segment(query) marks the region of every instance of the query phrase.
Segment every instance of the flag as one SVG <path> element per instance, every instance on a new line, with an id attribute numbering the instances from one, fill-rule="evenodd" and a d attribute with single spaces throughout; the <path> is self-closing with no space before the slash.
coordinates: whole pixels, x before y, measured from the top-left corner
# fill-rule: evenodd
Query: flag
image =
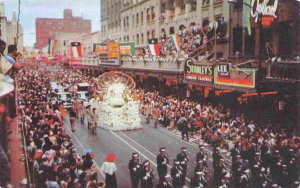
<path id="1" fill-rule="evenodd" d="M 157 56 L 159 56 L 160 52 L 158 41 L 158 39 L 154 39 L 156 38 L 152 39 L 149 39 L 148 41 L 150 50 L 152 55 Z"/>
<path id="2" fill-rule="evenodd" d="M 76 58 L 78 58 L 82 56 L 81 53 L 81 46 L 80 42 L 71 42 L 70 47 L 70 53 L 71 57 Z"/>
<path id="3" fill-rule="evenodd" d="M 246 28 L 249 35 L 251 35 L 251 22 L 250 17 L 251 19 L 250 15 L 251 11 L 251 7 L 250 7 L 246 5 L 250 5 L 251 1 L 252 0 L 242 0 L 244 1 L 243 6 L 243 28 Z"/>
<path id="4" fill-rule="evenodd" d="M 177 35 L 171 35 L 171 40 L 172 42 L 175 46 L 177 51 L 180 51 L 180 39 L 179 34 L 175 34 Z"/>

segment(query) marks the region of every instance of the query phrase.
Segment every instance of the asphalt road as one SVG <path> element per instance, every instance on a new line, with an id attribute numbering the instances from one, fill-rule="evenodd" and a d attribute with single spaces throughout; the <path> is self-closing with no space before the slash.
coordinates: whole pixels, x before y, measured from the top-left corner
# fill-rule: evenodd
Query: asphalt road
<path id="1" fill-rule="evenodd" d="M 189 188 L 189 183 L 194 174 L 194 170 L 196 163 L 196 154 L 198 151 L 198 143 L 182 141 L 177 131 L 168 130 L 164 128 L 160 127 L 156 129 L 153 126 L 152 122 L 146 125 L 144 117 L 142 123 L 143 125 L 143 129 L 131 131 L 118 131 L 114 132 L 98 128 L 97 129 L 97 135 L 93 135 L 90 130 L 88 130 L 86 121 L 84 126 L 78 120 L 76 123 L 76 132 L 72 133 L 70 127 L 69 119 L 65 120 L 66 132 L 70 135 L 75 146 L 80 154 L 85 154 L 87 149 L 91 149 L 95 154 L 95 162 L 99 171 L 102 163 L 103 163 L 107 154 L 114 153 L 117 157 L 116 163 L 117 169 L 116 175 L 118 183 L 118 187 L 123 188 L 130 188 L 131 186 L 128 165 L 128 163 L 134 150 L 139 153 L 142 160 L 149 160 L 154 171 L 156 177 L 154 181 L 155 186 L 158 182 L 156 166 L 156 156 L 159 151 L 159 147 L 165 146 L 170 159 L 169 172 L 173 164 L 173 160 L 180 151 L 181 147 L 183 146 L 187 148 L 187 152 L 190 159 L 188 166 L 188 171 L 186 180 L 186 184 Z M 211 153 L 212 149 L 210 146 L 205 146 L 209 157 L 208 163 L 209 167 L 208 183 L 209 187 L 213 187 L 213 174 Z M 227 166 L 230 170 L 230 158 L 225 155 Z M 100 174 L 100 179 L 104 180 L 104 174 Z"/>

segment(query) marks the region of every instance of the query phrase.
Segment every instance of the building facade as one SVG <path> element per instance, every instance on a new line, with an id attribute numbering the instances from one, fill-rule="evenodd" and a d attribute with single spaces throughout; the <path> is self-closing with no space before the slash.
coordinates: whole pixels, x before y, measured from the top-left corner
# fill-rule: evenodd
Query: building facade
<path id="1" fill-rule="evenodd" d="M 0 2 L 0 39 L 6 42 L 7 46 L 16 43 L 16 39 L 18 38 L 18 44 L 17 42 L 18 51 L 21 52 L 23 51 L 24 44 L 23 43 L 23 29 L 21 24 L 19 24 L 19 29 L 17 26 L 17 19 L 16 12 L 13 12 L 12 19 L 10 20 L 6 17 L 5 10 L 5 4 L 2 2 Z"/>
<path id="2" fill-rule="evenodd" d="M 230 32 L 231 36 L 230 47 L 230 55 L 233 56 L 239 51 L 241 57 L 259 59 L 257 58 L 267 59 L 277 56 L 288 60 L 292 56 L 300 53 L 299 38 L 300 19 L 299 12 L 300 5 L 299 1 L 283 0 L 274 0 L 267 5 L 267 9 L 274 10 L 274 15 L 268 17 L 273 21 L 269 25 L 265 25 L 259 19 L 255 22 L 255 17 L 250 16 L 251 34 L 247 31 L 243 25 L 243 11 L 245 8 L 241 2 L 231 5 L 231 9 L 230 16 L 231 14 Z M 251 0 L 252 14 L 255 15 L 257 6 L 263 5 L 263 3 L 269 1 L 263 0 L 264 1 Z M 263 14 L 271 14 L 266 12 L 260 12 Z"/>
<path id="3" fill-rule="evenodd" d="M 118 0 L 107 1 L 101 0 L 101 39 L 111 38 L 122 42 L 135 41 L 138 47 L 147 45 L 147 39 L 152 38 L 158 38 L 162 33 L 166 33 L 168 35 L 178 33 L 182 30 L 187 29 L 193 26 L 200 26 L 203 20 L 207 19 L 213 22 L 222 19 L 227 23 L 227 30 L 229 31 L 228 21 L 229 23 L 229 3 L 225 0 L 126 0 L 122 1 Z M 228 50 L 224 52 L 224 48 L 228 49 L 229 43 L 225 41 L 217 44 L 217 51 L 219 57 L 227 57 L 229 52 Z M 227 32 L 225 38 L 229 41 L 229 32 Z"/>
<path id="4" fill-rule="evenodd" d="M 36 47 L 37 49 L 41 49 L 46 46 L 47 46 L 49 38 L 50 38 L 56 35 L 56 33 L 86 33 L 91 33 L 91 20 L 87 20 L 82 18 L 83 17 L 74 17 L 72 14 L 72 10 L 68 9 L 64 10 L 64 16 L 62 19 L 46 18 L 37 18 L 36 21 Z"/>

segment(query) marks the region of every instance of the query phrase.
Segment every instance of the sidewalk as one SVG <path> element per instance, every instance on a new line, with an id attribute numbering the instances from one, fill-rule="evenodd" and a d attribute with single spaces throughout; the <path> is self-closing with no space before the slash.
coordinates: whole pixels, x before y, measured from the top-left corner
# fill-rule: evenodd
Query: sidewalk
<path id="1" fill-rule="evenodd" d="M 18 126 L 19 122 L 18 120 L 19 118 L 17 115 L 17 117 L 13 119 L 9 126 L 9 130 L 13 131 L 8 136 L 8 156 L 10 161 L 11 169 L 11 179 L 10 184 L 11 184 L 13 188 L 22 187 L 26 187 L 24 186 L 20 186 L 20 181 L 21 181 L 25 178 L 27 178 L 26 173 L 25 160 L 23 147 L 22 136 L 21 128 Z"/>

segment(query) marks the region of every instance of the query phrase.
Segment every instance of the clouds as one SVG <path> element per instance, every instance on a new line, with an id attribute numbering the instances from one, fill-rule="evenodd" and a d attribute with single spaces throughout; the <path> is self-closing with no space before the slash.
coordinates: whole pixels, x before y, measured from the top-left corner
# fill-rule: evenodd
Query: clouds
<path id="1" fill-rule="evenodd" d="M 42 18 L 62 18 L 64 9 L 68 8 L 73 10 L 73 16 L 83 16 L 84 19 L 92 19 L 92 31 L 100 30 L 100 0 L 21 0 L 21 11 L 20 20 L 24 30 L 25 35 L 24 36 L 24 41 L 25 45 L 32 46 L 35 41 L 35 35 L 26 35 L 26 33 L 30 33 L 35 32 L 35 19 L 39 17 Z M 6 12 L 6 16 L 10 19 L 13 11 L 17 11 L 18 5 L 18 0 L 0 0 L 5 3 Z"/>

